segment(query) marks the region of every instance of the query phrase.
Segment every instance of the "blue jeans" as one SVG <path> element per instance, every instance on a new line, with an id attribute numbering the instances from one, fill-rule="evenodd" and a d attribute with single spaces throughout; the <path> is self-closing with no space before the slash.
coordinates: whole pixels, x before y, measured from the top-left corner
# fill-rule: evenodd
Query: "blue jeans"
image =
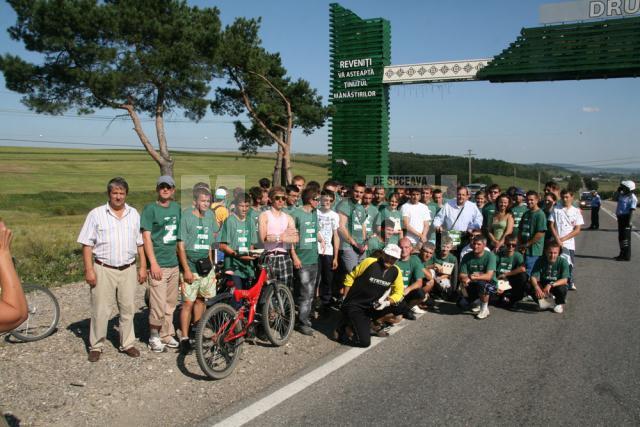
<path id="1" fill-rule="evenodd" d="M 313 301 L 315 294 L 317 274 L 318 274 L 318 264 L 303 265 L 300 269 L 294 270 L 294 288 L 296 297 L 296 301 L 298 305 L 298 322 L 306 326 L 311 326 L 310 315 Z"/>
<path id="2" fill-rule="evenodd" d="M 534 266 L 536 262 L 539 258 L 539 256 L 535 256 L 527 255 L 525 259 L 525 263 L 527 275 L 530 277 Z"/>

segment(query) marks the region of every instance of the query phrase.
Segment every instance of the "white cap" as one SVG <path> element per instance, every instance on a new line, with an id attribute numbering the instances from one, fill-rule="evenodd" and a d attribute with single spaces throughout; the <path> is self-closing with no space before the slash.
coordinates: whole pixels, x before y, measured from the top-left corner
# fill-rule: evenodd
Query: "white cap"
<path id="1" fill-rule="evenodd" d="M 394 244 L 389 244 L 384 248 L 383 253 L 392 257 L 399 259 L 401 258 L 401 249 L 398 245 Z"/>
<path id="2" fill-rule="evenodd" d="M 223 199 L 226 197 L 227 193 L 227 191 L 226 190 L 222 188 L 218 188 L 215 192 L 215 199 Z"/>
<path id="3" fill-rule="evenodd" d="M 622 185 L 626 187 L 631 191 L 634 191 L 636 187 L 636 186 L 634 182 L 630 180 L 624 180 L 626 181 L 622 181 L 621 184 Z"/>

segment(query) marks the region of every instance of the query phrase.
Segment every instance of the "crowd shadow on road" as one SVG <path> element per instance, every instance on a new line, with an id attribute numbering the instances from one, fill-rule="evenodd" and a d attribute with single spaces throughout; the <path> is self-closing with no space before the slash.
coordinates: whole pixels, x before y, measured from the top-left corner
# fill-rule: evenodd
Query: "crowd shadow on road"
<path id="1" fill-rule="evenodd" d="M 19 427 L 22 425 L 20 419 L 16 417 L 12 414 L 9 413 L 4 415 L 0 414 L 0 416 L 3 416 L 6 422 L 9 427 Z"/>
<path id="2" fill-rule="evenodd" d="M 78 338 L 82 339 L 86 349 L 90 347 L 89 339 L 91 318 L 86 318 L 67 325 L 66 329 L 74 334 Z M 148 337 L 149 333 L 148 316 L 148 309 L 144 308 L 134 314 L 134 331 L 138 341 L 143 342 L 141 337 Z M 112 344 L 114 348 L 119 349 L 120 343 L 119 333 L 117 329 L 119 321 L 119 316 L 115 316 L 108 321 L 106 340 Z"/>

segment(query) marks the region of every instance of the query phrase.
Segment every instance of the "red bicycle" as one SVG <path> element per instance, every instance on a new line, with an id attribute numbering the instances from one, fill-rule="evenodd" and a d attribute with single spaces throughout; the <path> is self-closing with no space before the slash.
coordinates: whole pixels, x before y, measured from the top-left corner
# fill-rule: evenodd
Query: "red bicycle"
<path id="1" fill-rule="evenodd" d="M 203 372 L 212 379 L 223 379 L 232 373 L 242 352 L 242 347 L 245 337 L 256 337 L 256 326 L 261 326 L 265 336 L 274 346 L 282 346 L 287 342 L 294 326 L 295 314 L 293 295 L 288 287 L 269 278 L 267 262 L 268 253 L 264 252 L 257 260 L 256 281 L 249 290 L 239 290 L 234 288 L 234 283 L 229 276 L 223 276 L 223 282 L 229 290 L 226 296 L 220 295 L 216 302 L 206 310 L 196 329 L 195 347 L 198 363 Z M 236 310 L 228 303 L 231 298 L 238 302 L 242 302 L 242 306 Z"/>

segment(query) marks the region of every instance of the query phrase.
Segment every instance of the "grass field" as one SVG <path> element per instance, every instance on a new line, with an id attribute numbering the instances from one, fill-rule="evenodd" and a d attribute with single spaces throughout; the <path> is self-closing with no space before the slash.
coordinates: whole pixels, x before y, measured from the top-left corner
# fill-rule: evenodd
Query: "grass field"
<path id="1" fill-rule="evenodd" d="M 20 274 L 24 281 L 38 282 L 51 286 L 82 279 L 82 262 L 76 238 L 88 211 L 106 201 L 106 183 L 114 176 L 125 176 L 130 186 L 129 203 L 140 210 L 155 198 L 154 189 L 159 169 L 145 151 L 88 150 L 0 147 L 0 216 L 15 233 L 13 248 Z M 267 154 L 246 158 L 236 153 L 175 153 L 175 177 L 179 188 L 190 188 L 197 181 L 209 181 L 210 185 L 243 186 L 247 188 L 256 185 L 259 178 L 272 176 L 274 156 Z M 327 177 L 326 156 L 295 155 L 293 173 L 303 175 L 309 180 L 325 181 Z M 189 198 L 189 191 L 182 193 Z M 179 193 L 176 200 L 182 200 Z"/>

